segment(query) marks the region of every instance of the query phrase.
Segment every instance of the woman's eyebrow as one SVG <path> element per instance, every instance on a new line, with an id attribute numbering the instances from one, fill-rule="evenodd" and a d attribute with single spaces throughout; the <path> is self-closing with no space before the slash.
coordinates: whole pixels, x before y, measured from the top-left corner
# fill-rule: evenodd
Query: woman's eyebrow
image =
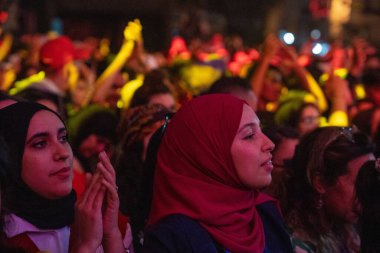
<path id="1" fill-rule="evenodd" d="M 67 132 L 67 129 L 64 127 L 60 128 L 59 128 L 57 132 L 59 133 L 57 134 L 61 134 L 63 132 Z"/>
<path id="2" fill-rule="evenodd" d="M 251 122 L 249 123 L 248 123 L 244 125 L 240 128 L 238 132 L 240 133 L 242 131 L 247 128 L 252 128 L 258 125 L 256 124 L 258 123 Z"/>
<path id="3" fill-rule="evenodd" d="M 26 143 L 28 144 L 29 143 L 34 139 L 36 138 L 43 137 L 44 137 L 48 136 L 48 132 L 40 132 L 38 133 L 37 133 L 33 135 L 28 139 Z"/>
<path id="4" fill-rule="evenodd" d="M 28 143 L 26 144 L 30 143 L 33 139 L 41 137 L 45 137 L 49 135 L 49 133 L 47 132 L 39 132 L 33 135 L 28 139 L 26 143 Z M 67 131 L 68 130 L 64 127 L 60 128 L 57 130 L 58 134 L 60 134 Z"/>

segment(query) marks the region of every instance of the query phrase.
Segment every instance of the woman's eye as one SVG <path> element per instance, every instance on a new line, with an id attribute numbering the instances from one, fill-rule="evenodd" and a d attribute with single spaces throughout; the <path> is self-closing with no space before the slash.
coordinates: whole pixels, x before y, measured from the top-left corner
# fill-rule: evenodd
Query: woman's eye
<path id="1" fill-rule="evenodd" d="M 255 134 L 248 134 L 250 135 L 246 135 L 244 138 L 244 140 L 246 140 L 253 139 L 254 135 Z"/>
<path id="2" fill-rule="evenodd" d="M 32 144 L 34 145 L 31 145 L 35 148 L 42 148 L 46 146 L 46 141 L 38 141 Z"/>
<path id="3" fill-rule="evenodd" d="M 59 136 L 59 140 L 63 143 L 68 142 L 68 135 L 64 135 L 60 137 Z"/>

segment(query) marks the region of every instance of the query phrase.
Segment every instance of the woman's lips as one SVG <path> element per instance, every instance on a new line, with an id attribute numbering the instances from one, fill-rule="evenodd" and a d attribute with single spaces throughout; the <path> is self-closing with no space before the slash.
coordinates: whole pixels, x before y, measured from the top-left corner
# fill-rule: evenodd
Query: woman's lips
<path id="1" fill-rule="evenodd" d="M 273 169 L 273 164 L 271 159 L 268 160 L 260 165 L 264 167 L 267 168 L 265 169 L 271 172 Z"/>
<path id="2" fill-rule="evenodd" d="M 58 177 L 62 179 L 65 179 L 71 176 L 72 169 L 70 168 L 72 167 L 65 167 L 61 169 L 50 174 L 50 176 L 54 176 Z"/>

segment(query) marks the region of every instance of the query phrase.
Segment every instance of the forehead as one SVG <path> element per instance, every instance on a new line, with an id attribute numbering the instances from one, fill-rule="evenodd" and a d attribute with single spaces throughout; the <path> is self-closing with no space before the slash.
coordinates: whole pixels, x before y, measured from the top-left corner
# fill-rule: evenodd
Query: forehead
<path id="1" fill-rule="evenodd" d="M 59 128 L 65 127 L 62 121 L 53 113 L 49 111 L 45 110 L 40 110 L 34 114 L 30 121 L 28 131 L 28 136 L 29 136 L 37 132 L 42 132 L 52 130 L 56 131 L 58 127 Z"/>
<path id="2" fill-rule="evenodd" d="M 243 107 L 242 115 L 239 128 L 249 123 L 252 123 L 259 124 L 260 122 L 256 114 L 251 107 L 246 104 L 244 104 Z"/>

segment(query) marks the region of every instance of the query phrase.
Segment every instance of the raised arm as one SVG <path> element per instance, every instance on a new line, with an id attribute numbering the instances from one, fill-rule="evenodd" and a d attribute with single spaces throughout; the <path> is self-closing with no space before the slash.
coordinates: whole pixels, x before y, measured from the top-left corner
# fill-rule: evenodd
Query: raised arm
<path id="1" fill-rule="evenodd" d="M 292 70 L 293 70 L 300 83 L 302 87 L 300 88 L 302 88 L 314 95 L 317 99 L 317 104 L 320 111 L 321 112 L 322 112 L 326 111 L 328 106 L 326 98 L 323 92 L 318 83 L 314 78 L 304 67 L 299 64 L 298 60 L 298 56 L 296 52 L 291 48 L 285 45 L 284 44 L 282 48 L 285 53 L 290 61 Z"/>
<path id="2" fill-rule="evenodd" d="M 348 82 L 340 77 L 336 75 L 331 73 L 326 83 L 326 91 L 327 95 L 331 98 L 331 112 L 328 119 L 328 124 L 334 126 L 347 126 L 349 123 L 347 112 L 347 107 L 352 101 L 352 97 L 349 88 Z"/>
<path id="3" fill-rule="evenodd" d="M 281 47 L 281 42 L 273 35 L 269 35 L 266 39 L 264 43 L 262 52 L 259 60 L 258 65 L 250 80 L 251 88 L 257 96 L 259 98 L 262 91 L 262 90 L 265 77 L 267 71 L 271 60 L 277 53 L 279 48 Z"/>
<path id="4" fill-rule="evenodd" d="M 112 62 L 95 82 L 95 88 L 94 95 L 92 99 L 93 102 L 99 103 L 103 104 L 117 74 L 121 69 L 132 54 L 136 42 L 142 40 L 142 36 L 141 33 L 142 27 L 139 20 L 136 20 L 129 22 L 124 31 L 124 42 L 115 58 Z"/>

